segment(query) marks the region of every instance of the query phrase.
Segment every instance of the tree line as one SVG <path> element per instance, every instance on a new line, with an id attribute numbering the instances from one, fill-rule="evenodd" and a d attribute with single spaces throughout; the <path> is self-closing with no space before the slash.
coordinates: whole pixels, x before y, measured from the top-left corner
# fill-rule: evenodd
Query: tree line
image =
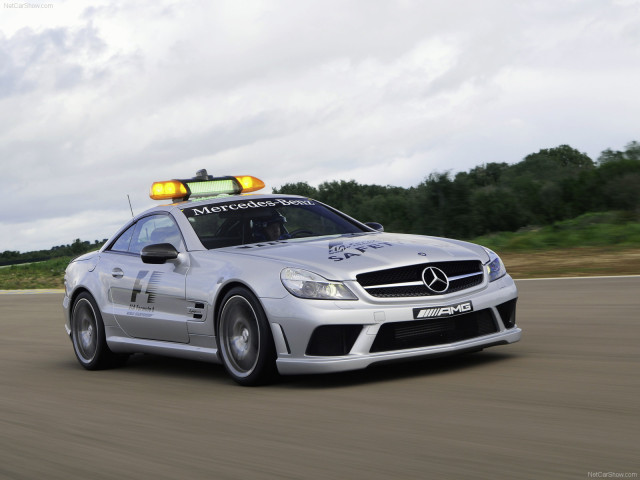
<path id="1" fill-rule="evenodd" d="M 305 182 L 289 183 L 274 189 L 274 193 L 303 195 L 330 205 L 361 221 L 375 221 L 383 224 L 386 231 L 432 235 L 470 239 L 485 234 L 503 231 L 515 231 L 528 226 L 543 226 L 591 212 L 616 210 L 624 212 L 628 219 L 640 219 L 640 143 L 633 141 L 622 151 L 604 150 L 596 161 L 568 145 L 563 145 L 528 155 L 520 162 L 513 164 L 491 162 L 454 175 L 449 172 L 435 172 L 428 175 L 418 186 L 409 188 L 360 184 L 353 180 L 328 181 L 314 187 Z M 70 244 L 32 252 L 5 251 L 0 254 L 0 265 L 34 262 L 60 257 L 75 256 L 100 248 L 107 240 L 90 242 L 77 239 Z"/>
<path id="2" fill-rule="evenodd" d="M 101 248 L 107 239 L 101 241 L 96 240 L 92 243 L 78 239 L 75 239 L 71 244 L 55 246 L 47 250 L 40 250 L 23 253 L 16 251 L 6 250 L 0 254 L 0 266 L 34 262 L 49 260 L 53 258 L 64 257 L 74 257 Z"/>
<path id="3" fill-rule="evenodd" d="M 622 151 L 604 150 L 596 161 L 566 144 L 530 154 L 517 164 L 487 163 L 454 175 L 449 172 L 433 172 L 417 186 L 408 188 L 360 184 L 353 180 L 328 181 L 314 187 L 305 182 L 289 183 L 274 189 L 274 193 L 304 195 L 330 205 L 361 221 L 375 221 L 383 224 L 386 231 L 433 235 L 468 239 L 498 231 L 515 231 L 528 226 L 543 226 L 591 212 L 615 210 L 625 212 L 629 219 L 640 218 L 640 143 L 633 141 Z"/>

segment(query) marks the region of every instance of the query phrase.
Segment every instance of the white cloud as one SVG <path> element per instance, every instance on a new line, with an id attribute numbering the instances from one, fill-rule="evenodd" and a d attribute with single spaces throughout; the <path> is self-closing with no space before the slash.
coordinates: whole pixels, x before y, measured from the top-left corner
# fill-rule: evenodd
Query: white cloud
<path id="1" fill-rule="evenodd" d="M 7 207 L 0 219 L 0 249 L 27 250 L 71 242 L 74 238 L 93 240 L 110 236 L 128 207 L 125 196 L 129 193 L 136 211 L 152 203 L 146 193 L 153 180 L 190 176 L 201 167 L 218 174 L 252 174 L 265 179 L 268 189 L 288 182 L 354 179 L 362 183 L 415 186 L 432 171 L 465 170 L 488 161 L 515 162 L 532 152 L 566 143 L 595 157 L 606 148 L 619 149 L 636 137 L 640 102 L 636 92 L 640 79 L 640 15 L 637 2 L 604 0 L 517 2 L 503 0 L 435 2 L 411 1 L 173 1 L 52 1 L 53 9 L 1 9 L 0 37 L 0 154 Z"/>

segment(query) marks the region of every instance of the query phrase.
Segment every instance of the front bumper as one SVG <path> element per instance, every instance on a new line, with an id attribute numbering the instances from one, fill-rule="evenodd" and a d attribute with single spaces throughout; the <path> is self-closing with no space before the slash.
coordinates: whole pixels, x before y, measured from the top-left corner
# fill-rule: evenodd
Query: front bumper
<path id="1" fill-rule="evenodd" d="M 474 290 L 435 298 L 408 299 L 387 301 L 366 300 L 352 301 L 335 302 L 301 299 L 293 297 L 285 299 L 261 299 L 270 322 L 278 356 L 276 363 L 280 374 L 326 373 L 362 369 L 376 363 L 383 363 L 473 351 L 497 345 L 514 343 L 520 340 L 522 332 L 515 324 L 515 305 L 517 290 L 513 280 L 508 276 Z M 414 310 L 448 306 L 471 301 L 474 308 L 470 315 L 457 315 L 427 319 L 414 319 Z M 341 333 L 335 342 L 341 343 L 342 349 L 318 347 L 317 329 Z M 325 342 L 332 338 L 330 334 L 321 337 Z M 511 310 L 505 309 L 503 305 L 510 305 Z"/>
<path id="2" fill-rule="evenodd" d="M 398 361 L 422 358 L 432 356 L 440 356 L 467 352 L 498 345 L 513 343 L 520 340 L 522 331 L 517 326 L 507 331 L 455 343 L 422 348 L 377 353 L 361 354 L 350 354 L 345 356 L 329 357 L 284 358 L 279 357 L 277 361 L 277 367 L 280 374 L 287 375 L 337 372 L 362 369 L 376 363 L 388 363 Z"/>

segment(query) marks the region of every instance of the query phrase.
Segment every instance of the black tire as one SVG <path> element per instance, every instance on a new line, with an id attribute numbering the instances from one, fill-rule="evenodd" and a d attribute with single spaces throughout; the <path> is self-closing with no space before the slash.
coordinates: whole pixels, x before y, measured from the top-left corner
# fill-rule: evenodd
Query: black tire
<path id="1" fill-rule="evenodd" d="M 243 287 L 235 287 L 224 296 L 221 306 L 218 325 L 218 343 L 223 364 L 229 375 L 239 384 L 245 386 L 252 386 L 263 385 L 273 380 L 276 375 L 276 354 L 271 330 L 263 309 L 256 297 L 247 289 Z"/>
<path id="2" fill-rule="evenodd" d="M 88 370 L 96 370 L 121 365 L 126 361 L 127 355 L 115 355 L 108 347 L 106 341 L 104 325 L 100 312 L 94 299 L 88 292 L 82 292 L 74 301 L 71 317 L 71 336 L 75 355 L 82 366 Z"/>

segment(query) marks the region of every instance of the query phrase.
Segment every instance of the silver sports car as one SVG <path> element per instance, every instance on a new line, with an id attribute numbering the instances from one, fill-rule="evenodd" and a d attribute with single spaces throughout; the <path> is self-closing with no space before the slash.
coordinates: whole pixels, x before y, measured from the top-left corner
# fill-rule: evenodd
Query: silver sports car
<path id="1" fill-rule="evenodd" d="M 153 183 L 150 197 L 173 202 L 150 209 L 129 221 L 99 250 L 72 260 L 65 273 L 65 325 L 79 363 L 88 370 L 122 364 L 131 353 L 150 353 L 221 363 L 232 378 L 243 386 L 266 383 L 276 375 L 334 372 L 361 369 L 376 363 L 471 351 L 519 341 L 522 330 L 515 325 L 517 290 L 498 255 L 485 247 L 461 241 L 425 236 L 384 233 L 381 224 L 362 223 L 316 200 L 299 196 L 247 193 L 265 187 L 256 177 L 212 177 L 202 170 L 192 179 Z"/>

